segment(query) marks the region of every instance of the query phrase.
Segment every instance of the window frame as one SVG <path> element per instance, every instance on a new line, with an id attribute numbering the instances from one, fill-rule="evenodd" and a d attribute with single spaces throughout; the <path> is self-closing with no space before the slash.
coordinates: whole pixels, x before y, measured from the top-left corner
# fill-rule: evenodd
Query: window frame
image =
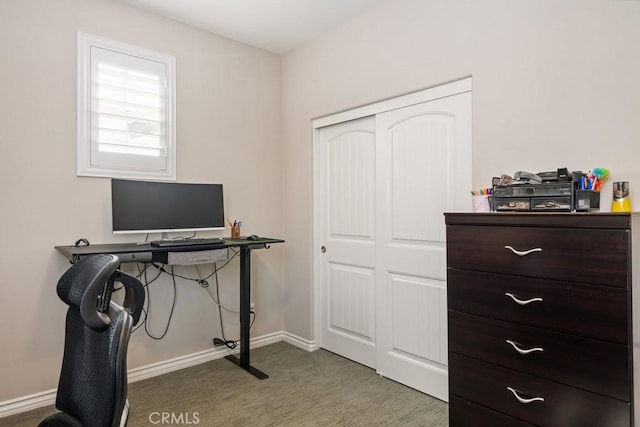
<path id="1" fill-rule="evenodd" d="M 146 179 L 176 181 L 176 125 L 175 102 L 175 57 L 170 55 L 85 33 L 78 32 L 78 53 L 77 124 L 77 176 L 104 177 L 132 179 Z M 92 47 L 113 51 L 117 53 L 163 64 L 166 71 L 165 115 L 166 161 L 166 167 L 162 169 L 151 170 L 132 166 L 100 166 L 91 164 L 92 124 L 91 120 L 94 113 L 92 109 L 91 90 L 92 75 L 91 52 Z"/>

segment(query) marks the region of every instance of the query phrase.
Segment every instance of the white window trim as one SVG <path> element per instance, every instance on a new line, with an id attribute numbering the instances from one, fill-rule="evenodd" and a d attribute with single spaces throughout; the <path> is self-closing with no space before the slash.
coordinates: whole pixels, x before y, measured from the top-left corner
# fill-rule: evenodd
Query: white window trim
<path id="1" fill-rule="evenodd" d="M 77 134 L 77 175 L 82 176 L 166 180 L 176 180 L 176 142 L 175 85 L 175 57 L 170 55 L 134 46 L 85 33 L 78 32 L 78 43 Z M 91 165 L 90 155 L 91 151 L 91 70 L 90 52 L 92 46 L 113 50 L 122 53 L 164 63 L 167 70 L 167 92 L 166 97 L 167 119 L 166 127 L 167 149 L 167 166 L 165 171 L 154 171 L 117 168 L 107 168 Z"/>

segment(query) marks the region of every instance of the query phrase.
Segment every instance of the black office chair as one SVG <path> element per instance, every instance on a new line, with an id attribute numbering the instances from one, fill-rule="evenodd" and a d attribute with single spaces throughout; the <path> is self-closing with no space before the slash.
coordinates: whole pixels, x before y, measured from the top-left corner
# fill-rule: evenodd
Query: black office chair
<path id="1" fill-rule="evenodd" d="M 62 367 L 56 398 L 56 408 L 61 411 L 48 417 L 38 425 L 44 427 L 70 426 L 77 427 L 115 427 L 125 425 L 128 413 L 126 360 L 128 343 L 132 327 L 138 322 L 141 313 L 145 295 L 143 286 L 137 279 L 118 270 L 119 259 L 112 255 L 93 255 L 82 259 L 72 266 L 60 279 L 57 286 L 57 294 L 69 307 L 66 320 L 65 343 Z M 111 301 L 114 282 L 121 282 L 126 293 L 122 307 Z"/>

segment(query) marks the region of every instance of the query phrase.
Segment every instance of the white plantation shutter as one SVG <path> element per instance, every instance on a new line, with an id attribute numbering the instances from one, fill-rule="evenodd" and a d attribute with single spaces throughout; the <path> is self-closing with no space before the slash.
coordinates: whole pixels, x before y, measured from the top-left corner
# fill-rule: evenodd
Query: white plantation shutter
<path id="1" fill-rule="evenodd" d="M 81 35 L 79 43 L 85 42 L 82 48 L 85 57 L 80 58 L 79 66 L 88 72 L 82 76 L 79 88 L 79 108 L 78 175 L 167 179 L 175 179 L 175 159 L 173 93 L 173 75 L 174 61 L 172 57 L 101 39 L 97 40 L 91 36 Z"/>

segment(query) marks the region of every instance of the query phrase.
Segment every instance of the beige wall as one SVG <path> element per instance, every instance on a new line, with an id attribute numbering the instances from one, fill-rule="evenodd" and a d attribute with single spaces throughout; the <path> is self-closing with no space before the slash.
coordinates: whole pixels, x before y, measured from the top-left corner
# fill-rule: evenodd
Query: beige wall
<path id="1" fill-rule="evenodd" d="M 1 184 L 0 234 L 6 242 L 0 261 L 0 379 L 0 402 L 56 387 L 61 358 L 65 307 L 55 296 L 55 281 L 69 265 L 52 248 L 85 237 L 94 243 L 137 240 L 111 234 L 108 179 L 75 177 L 76 69 L 76 32 L 83 31 L 177 56 L 178 181 L 224 183 L 227 215 L 245 221 L 245 232 L 285 237 L 288 243 L 253 253 L 254 296 L 259 315 L 252 336 L 283 330 L 313 340 L 312 244 L 313 228 L 311 119 L 471 75 L 473 79 L 474 136 L 473 177 L 475 187 L 486 186 L 493 175 L 522 169 L 535 171 L 564 166 L 575 169 L 609 166 L 615 179 L 629 179 L 638 210 L 640 206 L 640 143 L 640 57 L 636 52 L 640 37 L 640 2 L 619 0 L 391 0 L 285 56 L 281 67 L 279 57 L 107 0 L 23 0 L 0 2 L 0 180 Z M 138 330 L 131 341 L 130 368 L 210 348 L 211 338 L 219 335 L 217 316 L 204 289 L 178 280 L 178 302 L 168 337 L 156 343 Z M 169 279 L 152 285 L 152 332 L 161 333 L 173 292 Z M 237 304 L 237 259 L 221 275 L 222 298 L 229 305 Z M 609 186 L 603 194 L 603 207 L 607 208 L 611 195 Z M 238 329 L 227 323 L 229 336 Z"/>
<path id="2" fill-rule="evenodd" d="M 282 63 L 284 164 L 284 217 L 286 245 L 285 294 L 285 329 L 302 337 L 313 337 L 313 257 L 312 144 L 311 119 L 468 76 L 473 76 L 473 184 L 476 188 L 489 186 L 493 176 L 518 170 L 542 171 L 565 166 L 573 170 L 586 170 L 599 166 L 611 168 L 613 180 L 630 180 L 636 210 L 640 210 L 640 100 L 640 1 L 599 0 L 392 0 L 285 56 Z M 610 208 L 611 190 L 609 182 L 602 195 L 603 211 Z"/>
<path id="3" fill-rule="evenodd" d="M 111 232 L 109 179 L 76 177 L 76 40 L 78 30 L 173 55 L 177 61 L 177 175 L 180 182 L 211 182 L 224 184 L 227 216 L 245 221 L 244 232 L 272 236 L 281 236 L 282 201 L 280 123 L 280 57 L 108 0 L 24 0 L 0 2 L 0 234 L 5 242 L 0 259 L 0 402 L 57 387 L 62 352 L 65 305 L 55 296 L 55 284 L 69 263 L 53 249 L 55 245 L 73 244 L 81 236 L 94 243 L 144 240 L 144 236 L 113 236 Z M 171 328 L 163 341 L 150 340 L 141 329 L 134 334 L 130 345 L 129 368 L 133 368 L 211 348 L 213 337 L 220 336 L 218 314 L 205 289 L 195 284 L 177 279 L 178 297 Z M 255 251 L 252 261 L 254 299 L 258 314 L 252 337 L 283 330 L 282 300 L 282 249 L 275 244 L 269 251 Z M 166 322 L 173 293 L 171 281 L 166 278 L 152 284 L 151 332 L 160 335 Z M 238 305 L 238 259 L 220 273 L 222 301 L 231 308 Z M 227 322 L 226 331 L 229 337 L 238 337 L 238 326 Z M 194 270 L 183 266 L 176 272 L 196 278 Z M 228 321 L 238 323 L 237 315 L 224 315 Z M 211 271 L 201 267 L 203 275 Z"/>

